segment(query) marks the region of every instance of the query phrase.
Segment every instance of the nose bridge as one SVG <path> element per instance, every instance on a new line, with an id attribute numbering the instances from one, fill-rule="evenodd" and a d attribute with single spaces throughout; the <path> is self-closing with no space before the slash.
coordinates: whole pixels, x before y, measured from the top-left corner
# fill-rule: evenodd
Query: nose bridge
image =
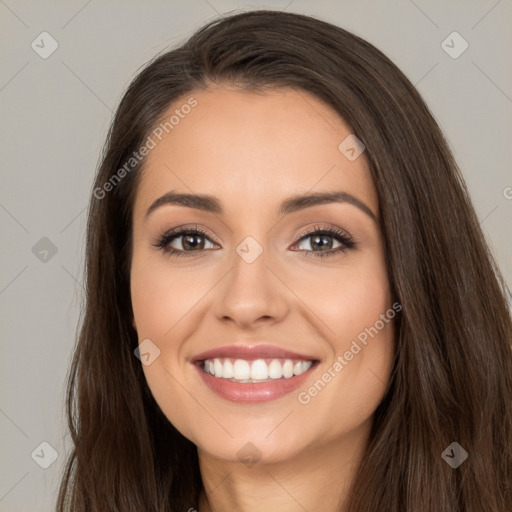
<path id="1" fill-rule="evenodd" d="M 246 236 L 234 249 L 231 259 L 231 270 L 225 280 L 217 299 L 216 312 L 218 318 L 230 318 L 236 322 L 247 326 L 261 318 L 272 318 L 276 320 L 281 319 L 287 310 L 286 298 L 276 278 L 267 266 L 270 262 L 270 255 L 262 240 L 261 244 L 254 236 Z"/>

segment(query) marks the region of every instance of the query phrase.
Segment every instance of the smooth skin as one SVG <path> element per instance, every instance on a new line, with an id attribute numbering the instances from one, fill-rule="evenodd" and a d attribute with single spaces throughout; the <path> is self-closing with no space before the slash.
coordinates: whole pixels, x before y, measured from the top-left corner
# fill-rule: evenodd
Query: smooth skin
<path id="1" fill-rule="evenodd" d="M 298 394 L 308 390 L 348 349 L 360 333 L 372 326 L 393 304 L 385 262 L 377 195 L 364 154 L 350 162 L 337 146 L 352 132 L 335 111 L 307 92 L 284 88 L 257 93 L 245 92 L 223 84 L 191 94 L 198 103 L 148 155 L 135 200 L 133 215 L 133 255 L 131 271 L 131 297 L 139 343 L 148 338 L 160 349 L 160 356 L 143 369 L 151 392 L 169 421 L 197 446 L 203 485 L 198 512 L 236 510 L 240 512 L 321 510 L 325 512 L 344 510 L 344 500 L 368 441 L 374 413 L 383 397 L 389 381 L 395 349 L 395 327 L 391 320 L 305 405 L 298 400 Z M 257 345 L 266 343 L 312 356 L 320 362 L 300 389 L 273 401 L 258 404 L 234 403 L 217 396 L 206 386 L 191 361 L 194 356 L 212 348 L 235 344 Z M 317 205 L 279 216 L 280 203 L 291 196 L 343 190 L 365 204 L 374 217 L 348 201 Z M 214 213 L 174 204 L 165 204 L 146 214 L 155 200 L 169 192 L 216 196 L 224 212 Z M 323 240 L 330 245 L 319 247 L 313 235 L 302 235 L 316 227 L 337 229 L 348 233 L 357 245 L 321 258 L 318 253 L 345 247 L 333 236 Z M 155 245 L 166 231 L 180 226 L 203 229 L 207 237 L 176 237 L 166 246 L 187 254 L 176 258 Z M 264 250 L 250 265 L 236 251 L 237 246 L 250 235 Z M 253 465 L 240 460 L 238 452 L 249 443 L 255 446 Z M 169 107 L 169 115 L 187 101 L 188 96 Z"/>

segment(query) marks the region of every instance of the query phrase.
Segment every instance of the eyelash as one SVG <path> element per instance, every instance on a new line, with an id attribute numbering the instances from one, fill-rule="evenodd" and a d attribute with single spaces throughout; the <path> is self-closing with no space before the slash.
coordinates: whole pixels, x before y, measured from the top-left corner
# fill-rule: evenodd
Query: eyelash
<path id="1" fill-rule="evenodd" d="M 332 237 L 342 244 L 340 247 L 326 251 L 300 251 L 305 253 L 305 257 L 319 258 L 330 257 L 354 248 L 356 244 L 350 235 L 346 232 L 335 228 L 329 227 L 314 226 L 312 229 L 302 234 L 294 245 L 313 235 L 327 235 Z M 195 251 L 185 251 L 167 247 L 174 239 L 184 235 L 201 235 L 208 239 L 211 239 L 205 232 L 197 226 L 193 228 L 178 228 L 170 230 L 165 233 L 152 245 L 163 251 L 170 257 L 192 256 L 194 253 L 210 250 L 212 249 L 202 249 Z"/>

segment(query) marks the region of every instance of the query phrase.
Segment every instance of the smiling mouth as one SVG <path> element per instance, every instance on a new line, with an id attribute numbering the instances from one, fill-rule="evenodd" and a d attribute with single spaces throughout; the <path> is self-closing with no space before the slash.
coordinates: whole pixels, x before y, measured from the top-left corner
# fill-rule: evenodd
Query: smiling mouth
<path id="1" fill-rule="evenodd" d="M 285 380 L 302 374 L 309 370 L 314 364 L 319 362 L 315 360 L 283 359 L 276 358 L 247 360 L 243 359 L 223 358 L 214 358 L 197 362 L 202 371 L 216 378 L 238 383 L 253 383 L 270 382 L 278 380 Z"/>

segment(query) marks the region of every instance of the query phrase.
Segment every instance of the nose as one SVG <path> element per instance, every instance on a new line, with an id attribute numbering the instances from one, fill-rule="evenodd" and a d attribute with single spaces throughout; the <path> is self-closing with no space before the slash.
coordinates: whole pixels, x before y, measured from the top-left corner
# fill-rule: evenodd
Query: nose
<path id="1" fill-rule="evenodd" d="M 286 295 L 286 288 L 276 276 L 275 270 L 270 268 L 266 250 L 250 263 L 235 252 L 233 256 L 233 266 L 219 288 L 215 306 L 216 318 L 223 322 L 231 322 L 244 329 L 251 329 L 262 323 L 275 323 L 281 321 L 288 313 L 289 305 Z"/>

